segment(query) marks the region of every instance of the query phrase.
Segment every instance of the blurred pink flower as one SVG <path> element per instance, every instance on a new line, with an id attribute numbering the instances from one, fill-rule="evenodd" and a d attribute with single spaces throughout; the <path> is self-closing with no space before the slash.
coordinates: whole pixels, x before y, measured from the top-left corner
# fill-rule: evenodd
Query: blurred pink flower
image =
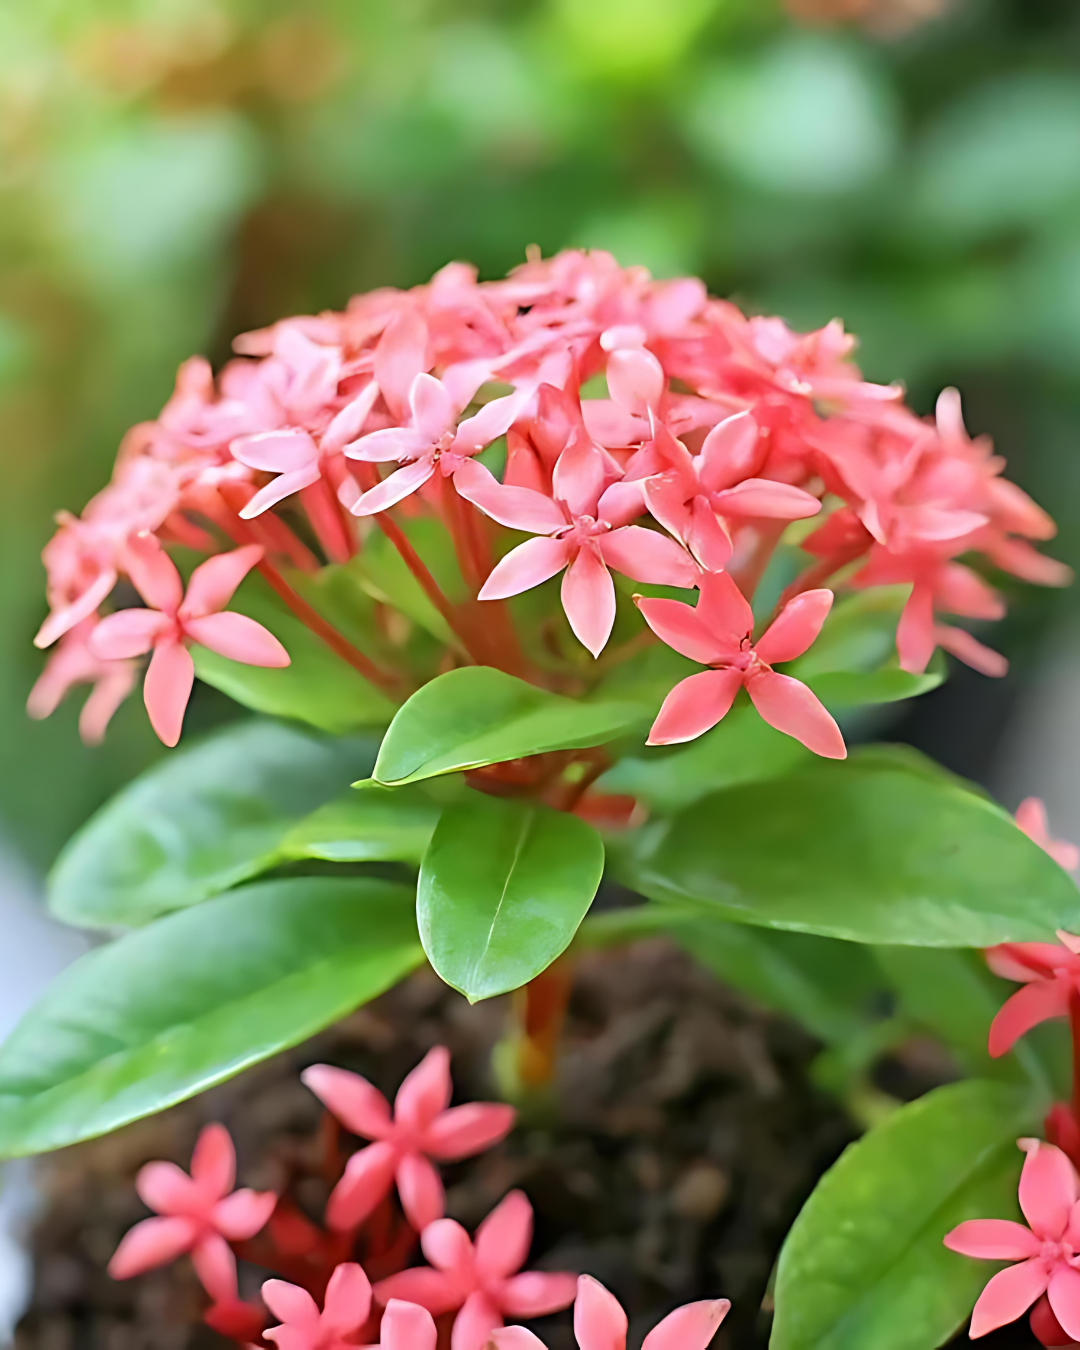
<path id="1" fill-rule="evenodd" d="M 27 712 L 32 718 L 43 719 L 52 713 L 73 687 L 89 683 L 93 688 L 80 713 L 78 725 L 81 738 L 87 745 L 100 744 L 112 715 L 134 687 L 138 674 L 137 665 L 133 660 L 103 660 L 90 651 L 89 639 L 98 621 L 94 615 L 82 620 L 62 637 L 56 650 L 50 655 L 43 671 L 30 691 L 27 702 Z"/>
<path id="2" fill-rule="evenodd" d="M 374 1293 L 381 1303 L 397 1297 L 420 1305 L 435 1314 L 457 1309 L 451 1340 L 451 1350 L 483 1350 L 493 1330 L 501 1326 L 505 1315 L 529 1318 L 542 1316 L 568 1306 L 574 1298 L 576 1276 L 564 1273 L 518 1272 L 527 1258 L 532 1236 L 532 1207 L 522 1192 L 512 1190 L 478 1227 L 474 1243 L 456 1220 L 440 1219 L 424 1228 L 421 1238 L 422 1251 L 432 1266 L 408 1269 L 377 1283 Z"/>
<path id="3" fill-rule="evenodd" d="M 1057 934 L 1060 945 L 1052 943 L 1026 943 L 1002 944 L 988 949 L 985 954 L 990 969 L 1002 978 L 1023 982 L 1024 986 L 1009 998 L 994 1017 L 989 1034 L 988 1052 L 995 1058 L 1005 1054 L 1022 1035 L 1044 1020 L 1069 1015 L 1071 998 L 1080 994 L 1080 938 L 1059 930 Z"/>
<path id="4" fill-rule="evenodd" d="M 352 1229 L 368 1216 L 396 1181 L 403 1209 L 412 1227 L 419 1231 L 444 1214 L 444 1193 L 438 1172 L 429 1159 L 451 1162 L 480 1152 L 500 1141 L 513 1128 L 515 1110 L 503 1104 L 471 1103 L 448 1109 L 452 1089 L 449 1050 L 435 1046 L 404 1080 L 395 1099 L 393 1115 L 385 1097 L 362 1076 L 326 1065 L 312 1065 L 300 1075 L 306 1085 L 350 1132 L 376 1142 L 352 1155 L 327 1205 L 327 1224 L 338 1230 Z"/>
<path id="5" fill-rule="evenodd" d="M 126 1234 L 108 1265 L 109 1274 L 116 1279 L 126 1279 L 190 1253 L 200 1281 L 216 1302 L 228 1303 L 236 1298 L 236 1262 L 228 1242 L 249 1239 L 265 1226 L 277 1202 L 276 1194 L 245 1189 L 235 1190 L 235 1152 L 228 1131 L 219 1124 L 209 1124 L 201 1131 L 192 1158 L 190 1177 L 171 1162 L 148 1162 L 137 1175 L 136 1188 L 143 1201 L 160 1216 L 142 1221 Z"/>
<path id="6" fill-rule="evenodd" d="M 1032 796 L 1023 800 L 1018 807 L 1015 816 L 1017 826 L 1056 861 L 1066 871 L 1074 871 L 1080 864 L 1080 847 L 1069 842 L 1052 838 L 1049 831 L 1046 809 L 1040 798 Z"/>
<path id="7" fill-rule="evenodd" d="M 356 1344 L 355 1337 L 368 1319 L 372 1300 L 371 1286 L 362 1268 L 357 1263 L 342 1263 L 335 1268 L 327 1285 L 322 1313 L 307 1290 L 275 1278 L 262 1283 L 262 1298 L 271 1312 L 282 1324 L 267 1329 L 263 1334 L 281 1350 L 343 1350 Z"/>

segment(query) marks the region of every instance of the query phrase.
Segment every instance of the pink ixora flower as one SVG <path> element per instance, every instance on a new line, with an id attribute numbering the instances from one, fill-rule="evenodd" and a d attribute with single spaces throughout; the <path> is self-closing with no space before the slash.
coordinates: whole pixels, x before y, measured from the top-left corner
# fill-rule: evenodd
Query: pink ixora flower
<path id="1" fill-rule="evenodd" d="M 450 1162 L 481 1152 L 504 1138 L 514 1124 L 515 1110 L 503 1104 L 471 1103 L 447 1110 L 452 1090 L 448 1049 L 435 1046 L 401 1083 L 392 1113 L 386 1098 L 362 1076 L 326 1065 L 312 1065 L 300 1075 L 306 1085 L 350 1132 L 377 1142 L 353 1154 L 330 1198 L 326 1213 L 327 1223 L 338 1231 L 353 1228 L 368 1216 L 396 1181 L 403 1209 L 411 1225 L 418 1231 L 443 1215 L 445 1200 L 441 1180 L 429 1158 Z"/>
<path id="2" fill-rule="evenodd" d="M 1040 798 L 1032 796 L 1023 800 L 1016 810 L 1015 819 L 1018 827 L 1066 871 L 1075 871 L 1080 864 L 1080 848 L 1070 842 L 1055 839 L 1050 835 L 1046 809 Z"/>
<path id="3" fill-rule="evenodd" d="M 242 579 L 263 556 L 262 546 L 250 545 L 211 558 L 193 570 L 185 595 L 179 572 L 154 535 L 133 535 L 126 548 L 126 568 L 131 580 L 149 608 L 120 610 L 101 619 L 88 640 L 91 652 L 101 660 L 119 660 L 153 652 L 144 683 L 144 700 L 153 728 L 165 745 L 174 746 L 179 739 L 183 718 L 194 680 L 194 663 L 184 641 L 192 640 L 232 660 L 265 667 L 287 667 L 290 658 L 278 639 L 260 624 L 243 614 L 222 612 Z"/>
<path id="4" fill-rule="evenodd" d="M 512 1190 L 482 1223 L 473 1242 L 458 1222 L 441 1218 L 424 1229 L 421 1239 L 422 1250 L 432 1266 L 408 1269 L 379 1282 L 374 1292 L 381 1303 L 396 1297 L 425 1306 L 433 1314 L 457 1310 L 451 1338 L 451 1350 L 484 1350 L 493 1330 L 501 1326 L 505 1315 L 532 1319 L 567 1307 L 574 1298 L 576 1277 L 567 1273 L 519 1272 L 527 1257 L 532 1235 L 532 1207 L 522 1192 Z"/>
<path id="5" fill-rule="evenodd" d="M 268 1308 L 282 1324 L 269 1329 L 263 1334 L 281 1350 L 351 1350 L 357 1345 L 356 1337 L 368 1320 L 372 1304 L 371 1286 L 362 1268 L 357 1263 L 344 1263 L 336 1267 L 328 1283 L 321 1313 L 311 1295 L 302 1288 L 280 1280 L 268 1280 L 262 1286 L 262 1296 Z M 427 1309 L 392 1299 L 383 1314 L 380 1330 L 380 1350 L 435 1350 L 437 1334 L 433 1320 Z"/>
<path id="6" fill-rule="evenodd" d="M 1043 1021 L 1069 1015 L 1074 996 L 1080 997 L 1080 938 L 1059 930 L 1057 934 L 1060 943 L 1024 943 L 1002 944 L 988 949 L 985 954 L 990 970 L 1003 978 L 1024 983 L 1023 987 L 1012 995 L 999 1010 L 990 1027 L 988 1050 L 996 1058 L 1006 1053 L 1021 1036 Z"/>
<path id="7" fill-rule="evenodd" d="M 1026 1155 L 1019 1186 L 1019 1202 L 1028 1226 L 1008 1220 L 978 1219 L 962 1222 L 943 1239 L 950 1250 L 976 1258 L 1015 1263 L 991 1278 L 973 1308 L 969 1335 L 975 1339 L 1018 1318 L 1046 1294 L 1054 1317 L 1071 1340 L 1080 1340 L 1080 1186 L 1074 1166 L 1060 1149 L 1037 1139 L 1018 1140 Z"/>
<path id="8" fill-rule="evenodd" d="M 609 567 L 639 581 L 688 588 L 695 584 L 700 573 L 689 553 L 665 534 L 627 523 L 640 513 L 640 506 L 608 492 L 619 471 L 613 460 L 588 440 L 583 429 L 573 432 L 553 471 L 553 498 L 532 489 L 499 484 L 481 465 L 475 465 L 456 482 L 460 493 L 501 524 L 540 536 L 517 546 L 501 559 L 479 592 L 480 600 L 505 599 L 536 586 L 566 569 L 561 591 L 562 604 L 577 639 L 596 657 L 607 643 L 615 620 L 616 598 Z"/>
<path id="9" fill-rule="evenodd" d="M 574 1331 L 580 1350 L 625 1350 L 628 1323 L 626 1314 L 616 1298 L 601 1283 L 584 1274 L 578 1281 L 574 1310 Z M 646 1334 L 641 1350 L 705 1350 L 730 1308 L 729 1299 L 697 1301 L 677 1308 Z M 494 1330 L 491 1338 L 497 1350 L 545 1350 L 540 1339 L 523 1327 L 512 1326 Z"/>
<path id="10" fill-rule="evenodd" d="M 108 1265 L 109 1274 L 116 1279 L 126 1279 L 165 1264 L 190 1251 L 200 1281 L 216 1301 L 229 1302 L 236 1299 L 236 1261 L 228 1242 L 249 1239 L 265 1226 L 278 1200 L 274 1193 L 243 1189 L 234 1191 L 236 1155 L 228 1131 L 220 1124 L 209 1124 L 201 1131 L 192 1158 L 190 1177 L 173 1163 L 160 1161 L 146 1164 L 137 1175 L 136 1188 L 142 1200 L 160 1216 L 142 1221 L 126 1234 Z"/>
<path id="11" fill-rule="evenodd" d="M 700 597 L 696 608 L 674 600 L 634 597 L 648 624 L 667 646 L 713 669 L 685 678 L 670 691 L 650 732 L 648 744 L 673 744 L 694 739 L 718 723 L 728 712 L 740 688 L 745 687 L 762 717 L 773 726 L 803 743 L 816 754 L 831 758 L 846 758 L 846 747 L 835 721 L 806 684 L 771 669 L 774 663 L 790 661 L 805 652 L 817 636 L 833 602 L 832 592 L 826 589 L 806 591 L 789 601 L 763 636 L 753 643 L 753 611 L 728 573 L 704 573 L 699 580 Z"/>
<path id="12" fill-rule="evenodd" d="M 27 702 L 27 712 L 33 719 L 42 719 L 52 714 L 72 688 L 80 684 L 91 684 L 93 688 L 80 713 L 78 724 L 81 738 L 87 745 L 100 744 L 112 715 L 134 687 L 137 676 L 136 662 L 129 660 L 102 660 L 89 649 L 89 639 L 98 621 L 93 615 L 82 620 L 62 637 L 56 650 L 50 655 L 43 671 L 30 691 Z"/>

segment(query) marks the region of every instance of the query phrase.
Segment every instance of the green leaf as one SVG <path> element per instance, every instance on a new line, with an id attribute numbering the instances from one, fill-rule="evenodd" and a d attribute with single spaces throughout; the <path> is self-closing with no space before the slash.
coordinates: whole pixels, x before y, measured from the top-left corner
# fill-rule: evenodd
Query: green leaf
<path id="1" fill-rule="evenodd" d="M 906 672 L 896 664 L 868 672 L 835 671 L 808 676 L 804 681 L 829 709 L 838 710 L 870 704 L 889 703 L 917 696 L 938 687 L 946 678 L 947 666 L 943 655 L 938 651 L 925 672 L 918 674 Z"/>
<path id="2" fill-rule="evenodd" d="M 368 595 L 406 615 L 441 642 L 460 649 L 461 643 L 423 589 L 389 539 L 378 529 L 366 538 L 363 550 L 348 566 Z M 406 522 L 404 528 L 409 539 L 449 599 L 456 601 L 463 599 L 466 593 L 458 571 L 450 538 L 441 522 L 435 519 L 420 518 Z"/>
<path id="3" fill-rule="evenodd" d="M 960 1221 L 975 1217 L 1016 1218 L 1016 1186 L 1022 1159 L 1014 1141 L 1034 1126 L 1039 1113 L 1031 1095 L 1010 1085 L 974 1080 L 941 1088 L 897 1110 L 847 1150 L 819 1183 L 789 1232 L 779 1259 L 770 1350 L 927 1350 L 944 1344 L 963 1322 L 994 1267 L 950 1253 L 942 1244 L 942 1237 Z"/>
<path id="4" fill-rule="evenodd" d="M 374 745 L 367 739 L 330 740 L 293 725 L 247 719 L 168 756 L 120 791 L 68 842 L 49 879 L 49 906 L 64 921 L 92 928 L 142 924 L 165 912 L 203 901 L 267 868 L 292 824 L 337 794 L 373 761 Z"/>
<path id="5" fill-rule="evenodd" d="M 388 988 L 422 961 L 408 888 L 366 878 L 305 877 L 255 884 L 169 916 L 82 956 L 57 979 L 0 1048 L 0 1156 L 14 1156 L 55 1148 L 100 1134 L 185 1099 L 302 1040 Z"/>
<path id="6" fill-rule="evenodd" d="M 744 785 L 708 796 L 668 822 L 655 822 L 612 846 L 611 861 L 616 877 L 652 899 L 702 903 L 721 918 L 875 944 L 951 947 L 1046 939 L 1055 929 L 1075 925 L 1079 896 L 1071 879 L 1020 831 L 1004 810 L 913 752 L 901 756 L 871 752 L 842 762 L 820 761 L 784 778 Z"/>
<path id="7" fill-rule="evenodd" d="M 420 865 L 443 807 L 420 787 L 391 789 L 366 780 L 344 795 L 324 805 L 293 827 L 283 839 L 279 851 L 281 859 L 314 858 L 337 862 L 398 861 Z"/>
<path id="8" fill-rule="evenodd" d="M 567 947 L 592 902 L 604 869 L 604 847 L 597 833 L 579 818 L 527 802 L 502 800 L 472 793 L 472 799 L 444 811 L 422 863 L 417 895 L 417 916 L 423 947 L 438 975 L 473 1002 L 518 988 L 546 968 Z"/>
<path id="9" fill-rule="evenodd" d="M 239 702 L 262 713 L 297 719 L 329 732 L 340 734 L 366 727 L 384 725 L 392 716 L 396 705 L 301 622 L 281 602 L 261 577 L 252 573 L 243 581 L 229 607 L 256 619 L 278 637 L 290 655 L 291 665 L 283 668 L 266 668 L 238 663 L 200 646 L 191 648 L 198 677 Z"/>
<path id="10" fill-rule="evenodd" d="M 387 785 L 400 785 L 439 775 L 555 750 L 598 745 L 646 725 L 650 711 L 640 704 L 627 702 L 585 703 L 553 694 L 490 667 L 474 666 L 451 671 L 426 684 L 401 707 L 386 733 L 374 769 L 375 780 Z"/>

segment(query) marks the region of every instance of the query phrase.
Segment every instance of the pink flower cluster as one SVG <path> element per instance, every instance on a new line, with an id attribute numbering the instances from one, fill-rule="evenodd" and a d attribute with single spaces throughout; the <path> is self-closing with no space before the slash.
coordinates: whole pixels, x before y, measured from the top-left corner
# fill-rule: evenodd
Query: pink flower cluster
<path id="1" fill-rule="evenodd" d="M 239 544 L 228 579 L 255 563 L 291 604 L 281 570 L 349 560 L 363 545 L 365 516 L 403 545 L 392 513 L 432 512 L 446 523 L 474 597 L 496 603 L 561 574 L 561 599 L 571 630 L 595 658 L 608 643 L 617 610 L 613 571 L 636 581 L 702 591 L 697 610 L 642 600 L 642 612 L 656 634 L 710 669 L 673 689 L 653 730 L 653 742 L 689 740 L 720 719 L 742 685 L 765 718 L 826 756 L 844 754 L 840 732 L 809 690 L 772 670 L 814 641 L 834 586 L 912 585 L 896 636 L 900 663 L 908 671 L 923 671 L 937 645 L 991 675 L 1003 672 L 1004 660 L 940 615 L 988 620 L 1004 612 L 1001 595 L 960 557 L 973 555 L 1034 583 L 1063 584 L 1068 571 L 1032 547 L 1055 533 L 1051 518 L 1002 475 L 1003 461 L 965 431 L 955 390 L 942 393 L 934 420 L 921 419 L 903 405 L 900 388 L 866 383 L 850 357 L 854 343 L 838 322 L 800 335 L 776 318 L 748 317 L 692 278 L 661 282 L 602 253 L 568 251 L 548 260 L 532 258 L 503 281 L 481 282 L 466 264 L 449 264 L 424 286 L 354 296 L 344 312 L 289 319 L 236 340 L 237 357 L 216 376 L 201 357 L 185 362 L 166 408 L 125 437 L 111 482 L 77 518 L 65 514 L 44 553 L 50 611 L 36 642 L 61 644 L 30 700 L 35 716 L 47 713 L 74 682 L 93 682 L 97 690 L 83 733 L 95 739 L 133 677 L 132 659 L 153 647 L 145 699 L 158 734 L 174 743 L 191 686 L 187 643 L 204 643 L 234 660 L 278 665 L 285 654 L 251 625 L 242 630 L 221 612 L 232 591 L 221 575 L 182 602 L 175 583 L 147 585 L 155 540 L 215 554 Z M 816 516 L 801 545 L 812 560 L 783 598 L 796 601 L 755 646 L 749 600 L 786 526 Z M 161 618 L 98 618 L 121 576 L 127 576 Z M 498 666 L 506 646 L 472 627 L 471 659 Z M 507 457 L 498 477 L 477 456 L 504 437 Z M 491 522 L 531 537 L 508 548 Z"/>

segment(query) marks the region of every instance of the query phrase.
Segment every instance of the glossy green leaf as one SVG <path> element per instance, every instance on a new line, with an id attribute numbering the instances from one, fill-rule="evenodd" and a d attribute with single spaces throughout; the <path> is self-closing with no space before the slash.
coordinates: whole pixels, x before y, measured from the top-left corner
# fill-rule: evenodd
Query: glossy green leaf
<path id="1" fill-rule="evenodd" d="M 175 913 L 82 956 L 57 979 L 0 1048 L 0 1157 L 48 1150 L 95 1136 L 180 1101 L 307 1037 L 388 988 L 422 960 L 409 889 L 368 878 L 305 878 L 269 881 L 233 891 L 197 907 Z"/>
<path id="2" fill-rule="evenodd" d="M 444 811 L 422 863 L 417 895 L 417 916 L 423 947 L 438 975 L 473 1001 L 518 988 L 546 968 L 568 946 L 592 901 L 604 870 L 604 846 L 594 829 L 576 817 L 523 801 L 508 801 L 472 793 L 472 799 Z"/>
<path id="3" fill-rule="evenodd" d="M 400 611 L 448 646 L 460 647 L 460 642 L 389 539 L 381 531 L 375 530 L 367 538 L 363 551 L 348 565 L 358 582 L 371 597 Z M 440 520 L 420 518 L 406 523 L 405 527 L 408 538 L 446 595 L 453 601 L 463 599 L 465 593 L 456 565 L 452 543 Z"/>
<path id="4" fill-rule="evenodd" d="M 1057 928 L 1075 925 L 1080 902 L 1075 885 L 995 804 L 913 752 L 900 755 L 870 751 L 843 762 L 820 761 L 784 778 L 742 785 L 706 797 L 667 822 L 654 822 L 614 846 L 611 863 L 618 878 L 652 899 L 701 902 L 721 918 L 863 942 L 898 945 L 987 947 L 996 943 L 1044 939 Z"/>
<path id="5" fill-rule="evenodd" d="M 374 744 L 365 738 L 331 740 L 293 725 L 250 719 L 228 727 L 191 746 L 174 752 L 120 791 L 68 843 L 51 873 L 48 892 L 51 911 L 69 923 L 94 927 L 141 924 L 165 912 L 205 900 L 271 866 L 277 850 L 293 824 L 339 792 L 374 760 Z"/>
<path id="6" fill-rule="evenodd" d="M 238 663 L 200 646 L 192 647 L 197 676 L 239 702 L 262 713 L 301 720 L 326 731 L 340 734 L 366 727 L 383 725 L 391 719 L 396 705 L 284 607 L 261 577 L 251 574 L 243 581 L 229 607 L 257 620 L 277 636 L 291 656 L 291 665 L 283 668 L 265 668 Z"/>
<path id="7" fill-rule="evenodd" d="M 367 780 L 320 808 L 293 827 L 280 843 L 279 857 L 295 859 L 314 858 L 337 862 L 399 861 L 419 865 L 427 848 L 442 810 L 442 805 L 420 787 L 392 789 Z"/>
<path id="8" fill-rule="evenodd" d="M 964 1321 L 993 1268 L 947 1251 L 941 1238 L 959 1222 L 973 1217 L 1017 1218 L 1016 1186 L 1023 1158 L 1014 1141 L 1035 1126 L 1041 1105 L 1029 1093 L 1010 1085 L 974 1080 L 941 1088 L 897 1110 L 848 1149 L 820 1181 L 788 1234 L 778 1262 L 771 1350 L 930 1350 L 945 1343 Z"/>
<path id="9" fill-rule="evenodd" d="M 375 780 L 387 785 L 400 785 L 443 774 L 555 750 L 599 745 L 647 725 L 650 710 L 635 702 L 587 703 L 553 694 L 490 667 L 474 666 L 451 671 L 426 684 L 401 707 L 386 733 L 374 769 Z"/>
<path id="10" fill-rule="evenodd" d="M 869 672 L 836 671 L 810 675 L 804 681 L 828 708 L 836 711 L 872 704 L 895 702 L 923 694 L 939 686 L 947 676 L 947 668 L 943 655 L 938 651 L 925 672 L 916 674 L 905 671 L 894 663 Z"/>

